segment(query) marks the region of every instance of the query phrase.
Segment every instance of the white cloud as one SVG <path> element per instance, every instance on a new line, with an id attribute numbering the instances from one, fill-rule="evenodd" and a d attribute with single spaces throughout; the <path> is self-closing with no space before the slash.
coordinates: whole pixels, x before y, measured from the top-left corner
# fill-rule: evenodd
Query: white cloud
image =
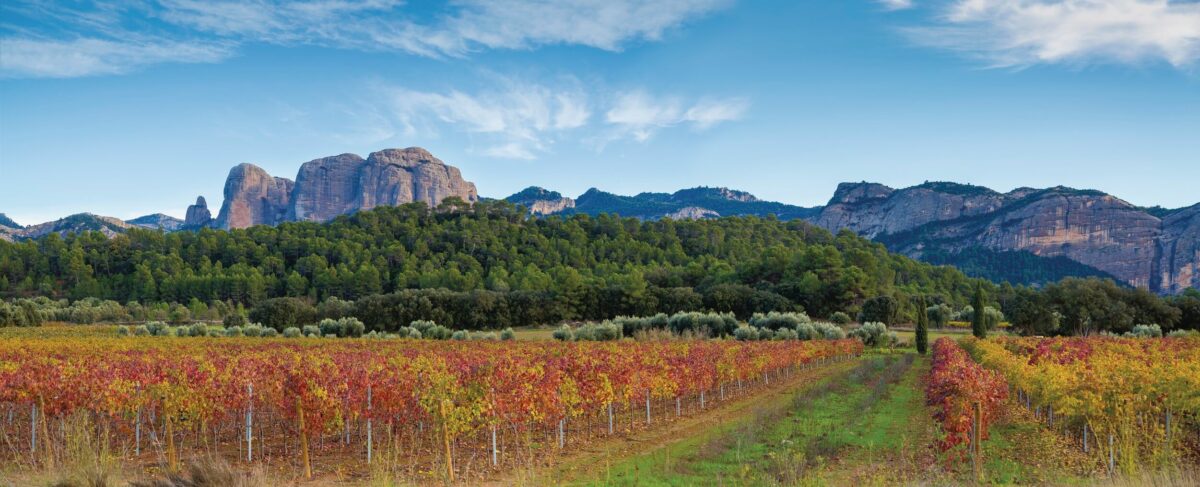
<path id="1" fill-rule="evenodd" d="M 468 133 L 484 135 L 491 145 L 483 153 L 497 157 L 530 159 L 543 150 L 561 134 L 585 125 L 591 115 L 586 95 L 574 88 L 554 89 L 539 85 L 504 82 L 506 89 L 469 94 L 456 90 L 433 92 L 396 88 L 387 89 L 391 107 L 409 135 L 416 135 L 419 131 L 435 132 L 434 125 L 448 125 Z"/>
<path id="2" fill-rule="evenodd" d="M 914 5 L 912 0 L 877 0 L 885 9 L 890 10 L 902 10 L 912 8 Z"/>
<path id="3" fill-rule="evenodd" d="M 1190 1 L 1152 0 L 955 0 L 946 5 L 936 24 L 909 30 L 918 43 L 961 51 L 981 58 L 995 67 L 1017 67 L 1043 63 L 1071 63 L 1110 62 L 1134 64 L 1150 61 L 1164 61 L 1176 67 L 1191 65 L 1200 57 L 1200 3 Z"/>
<path id="4" fill-rule="evenodd" d="M 119 74 L 142 65 L 170 62 L 189 63 L 208 63 L 221 61 L 233 54 L 229 46 L 218 44 L 193 44 L 182 42 L 120 42 L 97 39 L 78 39 L 67 41 L 24 39 L 1 39 L 0 44 L 4 53 L 0 56 L 0 73 L 9 76 L 62 78 L 103 74 Z"/>
<path id="5" fill-rule="evenodd" d="M 616 52 L 629 42 L 660 40 L 667 31 L 724 6 L 732 0 L 458 0 L 435 14 L 420 14 L 400 0 L 313 0 L 301 2 L 278 0 L 159 0 L 142 3 L 73 2 L 5 5 L 3 28 L 3 69 L 9 77 L 80 76 L 121 73 L 140 66 L 164 62 L 211 62 L 228 56 L 239 46 L 250 42 L 283 45 L 313 45 L 362 50 L 403 52 L 428 57 L 462 57 L 483 49 L 530 49 L 548 45 L 580 45 Z"/>
<path id="6" fill-rule="evenodd" d="M 617 128 L 617 135 L 627 135 L 639 141 L 648 140 L 658 130 L 689 122 L 696 128 L 703 130 L 721 122 L 736 120 L 740 118 L 748 107 L 748 102 L 743 98 L 719 99 L 704 99 L 686 108 L 679 98 L 670 96 L 654 97 L 641 90 L 619 94 L 611 108 L 606 112 L 605 121 Z"/>

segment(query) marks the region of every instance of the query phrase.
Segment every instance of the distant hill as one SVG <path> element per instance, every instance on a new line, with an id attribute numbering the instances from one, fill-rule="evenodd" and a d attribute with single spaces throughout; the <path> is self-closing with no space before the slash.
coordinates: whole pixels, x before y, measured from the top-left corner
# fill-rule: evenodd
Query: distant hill
<path id="1" fill-rule="evenodd" d="M 184 223 L 183 220 L 160 213 L 148 215 L 125 221 L 126 223 L 150 229 L 161 229 L 165 231 L 175 231 L 181 229 Z"/>
<path id="2" fill-rule="evenodd" d="M 720 187 L 697 187 L 669 193 L 642 193 L 632 196 L 619 195 L 592 188 L 574 200 L 572 205 L 565 205 L 557 211 L 533 212 L 537 214 L 587 214 L 594 215 L 606 213 L 642 219 L 679 218 L 707 218 L 723 216 L 774 216 L 780 219 L 804 218 L 815 214 L 818 209 L 801 207 L 782 203 L 761 200 L 749 193 Z M 505 199 L 530 207 L 537 205 L 548 206 L 552 203 L 571 199 L 561 197 L 560 193 L 532 187 Z"/>

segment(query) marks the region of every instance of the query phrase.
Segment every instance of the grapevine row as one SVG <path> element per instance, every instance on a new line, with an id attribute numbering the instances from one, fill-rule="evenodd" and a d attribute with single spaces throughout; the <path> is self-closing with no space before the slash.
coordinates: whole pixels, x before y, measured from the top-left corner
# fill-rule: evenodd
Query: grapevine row
<path id="1" fill-rule="evenodd" d="M 944 337 L 935 341 L 926 388 L 926 403 L 935 408 L 934 417 L 938 420 L 945 435 L 938 443 L 942 451 L 955 451 L 949 458 L 960 458 L 969 453 L 976 461 L 980 452 L 979 443 L 988 438 L 988 426 L 998 414 L 1008 392 L 1004 379 L 994 371 L 987 370 L 980 366 L 953 340 Z M 966 444 L 966 451 L 954 448 Z"/>

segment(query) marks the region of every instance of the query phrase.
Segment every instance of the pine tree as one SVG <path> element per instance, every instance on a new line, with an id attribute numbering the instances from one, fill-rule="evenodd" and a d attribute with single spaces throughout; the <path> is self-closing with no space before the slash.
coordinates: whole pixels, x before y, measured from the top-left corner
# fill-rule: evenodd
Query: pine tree
<path id="1" fill-rule="evenodd" d="M 986 338 L 987 331 L 984 314 L 984 310 L 985 306 L 982 286 L 980 284 L 976 289 L 972 302 L 973 311 L 972 316 L 972 331 L 975 337 L 982 338 Z"/>
<path id="2" fill-rule="evenodd" d="M 915 332 L 915 342 L 918 353 L 923 355 L 926 354 L 928 346 L 928 325 L 929 327 L 928 313 L 924 296 L 920 296 L 918 303 L 918 314 Z"/>

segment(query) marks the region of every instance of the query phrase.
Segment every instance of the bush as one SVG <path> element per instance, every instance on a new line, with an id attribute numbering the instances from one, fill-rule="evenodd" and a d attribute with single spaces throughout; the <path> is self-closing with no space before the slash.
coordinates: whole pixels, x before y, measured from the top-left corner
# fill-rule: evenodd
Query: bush
<path id="1" fill-rule="evenodd" d="M 116 328 L 116 332 L 117 336 L 130 336 L 131 333 L 129 327 L 123 326 L 117 326 Z"/>
<path id="2" fill-rule="evenodd" d="M 846 313 L 841 311 L 837 311 L 830 315 L 829 320 L 833 323 L 837 325 L 849 325 L 852 321 L 851 317 Z"/>
<path id="3" fill-rule="evenodd" d="M 1175 330 L 1165 335 L 1170 338 L 1181 338 L 1200 337 L 1200 331 L 1196 330 Z"/>
<path id="4" fill-rule="evenodd" d="M 562 326 L 554 331 L 552 335 L 554 339 L 562 341 L 574 341 L 574 334 L 571 329 L 569 325 L 563 324 Z"/>
<path id="5" fill-rule="evenodd" d="M 759 340 L 759 332 L 757 328 L 749 326 L 740 326 L 734 330 L 733 336 L 738 340 L 745 341 Z"/>
<path id="6" fill-rule="evenodd" d="M 410 328 L 406 335 L 402 335 L 403 338 L 421 339 L 423 338 L 422 332 L 416 328 Z"/>
<path id="7" fill-rule="evenodd" d="M 464 330 L 457 330 L 452 333 L 451 338 L 452 340 L 463 341 L 468 340 L 470 337 L 468 331 Z"/>
<path id="8" fill-rule="evenodd" d="M 446 340 L 451 338 L 453 334 L 453 330 L 440 325 L 435 325 L 422 333 L 424 338 L 438 340 Z"/>
<path id="9" fill-rule="evenodd" d="M 773 311 L 766 313 L 756 313 L 750 318 L 749 323 L 752 326 L 774 330 L 787 329 L 792 330 L 802 323 L 810 323 L 811 319 L 804 312 L 780 312 Z"/>
<path id="10" fill-rule="evenodd" d="M 263 335 L 264 330 L 262 326 L 256 323 L 252 323 L 244 326 L 242 330 L 243 335 L 249 337 L 258 337 Z"/>
<path id="11" fill-rule="evenodd" d="M 831 323 L 821 322 L 816 322 L 812 324 L 818 336 L 814 336 L 814 338 L 823 338 L 829 340 L 837 340 L 846 338 L 846 332 L 840 327 Z"/>
<path id="12" fill-rule="evenodd" d="M 1163 333 L 1161 327 L 1156 324 L 1152 324 L 1148 325 L 1144 324 L 1140 324 L 1134 326 L 1130 333 L 1126 333 L 1126 336 L 1136 338 L 1155 338 L 1162 337 Z"/>
<path id="13" fill-rule="evenodd" d="M 184 326 L 175 327 L 171 328 L 172 335 L 176 337 L 184 337 L 191 336 L 189 328 Z"/>
<path id="14" fill-rule="evenodd" d="M 279 329 L 287 326 L 311 324 L 316 323 L 316 310 L 304 300 L 290 297 L 266 299 L 252 309 L 249 317 L 251 321 L 259 323 Z"/>
<path id="15" fill-rule="evenodd" d="M 207 325 L 200 323 L 196 323 L 188 326 L 189 335 L 193 337 L 198 337 L 207 336 L 208 332 Z"/>
<path id="16" fill-rule="evenodd" d="M 301 329 L 293 326 L 294 327 L 288 327 L 283 330 L 283 337 L 288 338 L 298 338 L 303 335 Z"/>
<path id="17" fill-rule="evenodd" d="M 156 321 L 151 321 L 144 325 L 152 336 L 165 336 L 173 334 L 169 327 L 164 323 Z"/>
<path id="18" fill-rule="evenodd" d="M 303 336 L 308 337 L 321 337 L 321 331 L 319 327 L 315 325 L 304 325 L 301 329 Z"/>
<path id="19" fill-rule="evenodd" d="M 248 322 L 247 318 L 243 315 L 235 312 L 224 317 L 223 321 L 223 325 L 227 328 L 236 326 L 241 327 L 245 326 Z"/>
<path id="20" fill-rule="evenodd" d="M 589 323 L 579 327 L 573 331 L 573 339 L 580 341 L 610 341 L 622 339 L 624 327 L 620 324 L 610 321 L 605 321 L 599 324 L 593 323 Z"/>
<path id="21" fill-rule="evenodd" d="M 774 338 L 776 340 L 794 340 L 798 338 L 798 334 L 796 330 L 787 328 L 783 328 L 775 331 Z"/>
<path id="22" fill-rule="evenodd" d="M 243 336 L 243 330 L 241 326 L 230 326 L 225 329 L 225 336 L 230 337 L 239 337 Z"/>
<path id="23" fill-rule="evenodd" d="M 479 340 L 494 341 L 498 340 L 498 335 L 494 332 L 488 332 L 479 331 L 475 332 L 471 332 L 469 339 L 472 340 Z"/>
<path id="24" fill-rule="evenodd" d="M 510 341 L 515 339 L 515 333 L 512 327 L 508 327 L 501 331 L 500 336 L 500 340 L 506 341 Z"/>
<path id="25" fill-rule="evenodd" d="M 863 304 L 859 319 L 860 323 L 875 322 L 879 322 L 885 324 L 892 324 L 896 317 L 899 307 L 897 301 L 890 296 L 884 295 L 880 295 L 869 299 Z"/>
<path id="26" fill-rule="evenodd" d="M 887 346 L 893 344 L 896 336 L 893 332 L 890 335 L 885 324 L 878 322 L 867 322 L 858 328 L 850 332 L 850 336 L 858 338 L 868 347 L 878 347 Z"/>
<path id="27" fill-rule="evenodd" d="M 801 323 L 796 326 L 795 332 L 797 339 L 805 340 L 821 339 L 825 337 L 819 333 L 811 323 Z"/>
<path id="28" fill-rule="evenodd" d="M 263 327 L 261 331 L 261 336 L 267 338 L 272 338 L 278 336 L 279 332 L 274 328 L 267 327 Z M 297 328 L 297 337 L 299 332 Z"/>
<path id="29" fill-rule="evenodd" d="M 149 328 L 145 325 L 140 325 L 133 329 L 133 334 L 136 336 L 148 336 L 151 334 Z"/>

